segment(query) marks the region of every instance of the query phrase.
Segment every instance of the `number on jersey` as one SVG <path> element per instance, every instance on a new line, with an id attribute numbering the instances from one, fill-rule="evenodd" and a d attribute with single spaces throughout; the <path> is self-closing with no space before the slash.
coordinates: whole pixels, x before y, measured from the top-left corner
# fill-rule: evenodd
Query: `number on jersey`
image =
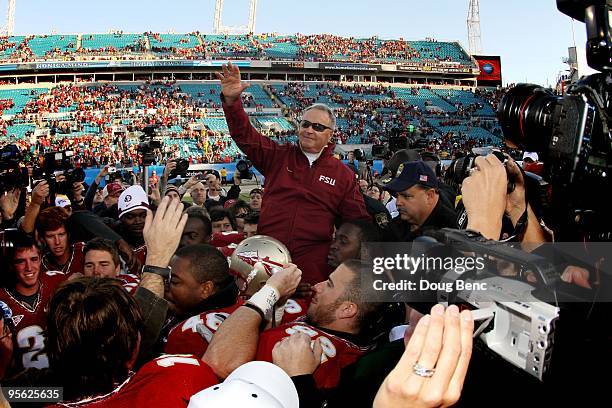
<path id="1" fill-rule="evenodd" d="M 298 314 L 302 312 L 302 307 L 295 300 L 291 299 L 290 299 L 286 302 L 284 310 L 286 313 L 293 314 Z"/>
<path id="2" fill-rule="evenodd" d="M 334 345 L 330 339 L 324 336 L 319 336 L 318 338 L 322 348 L 321 363 L 322 364 L 327 361 L 331 358 L 335 357 L 337 353 Z M 300 332 L 305 334 L 312 338 L 318 337 L 319 333 L 313 329 L 305 326 L 299 325 L 289 327 L 284 331 L 290 335 Z M 314 340 L 311 340 L 311 347 L 314 347 Z"/>
<path id="3" fill-rule="evenodd" d="M 218 313 L 210 313 L 206 315 L 206 322 L 203 321 L 199 314 L 190 318 L 183 324 L 182 331 L 185 332 L 190 330 L 194 333 L 200 334 L 206 341 L 210 343 L 212 337 L 219 327 L 229 315 L 228 313 L 216 312 Z"/>
<path id="4" fill-rule="evenodd" d="M 49 367 L 49 363 L 47 355 L 41 352 L 44 350 L 44 339 L 42 327 L 35 325 L 32 326 L 29 326 L 19 331 L 17 335 L 17 343 L 20 348 L 30 350 L 23 354 L 22 361 L 24 368 L 32 368 L 41 369 Z"/>
<path id="5" fill-rule="evenodd" d="M 200 364 L 198 360 L 194 358 L 176 355 L 169 355 L 160 358 L 156 360 L 157 364 L 162 367 L 170 367 L 175 365 L 176 363 L 194 365 L 199 366 Z"/>

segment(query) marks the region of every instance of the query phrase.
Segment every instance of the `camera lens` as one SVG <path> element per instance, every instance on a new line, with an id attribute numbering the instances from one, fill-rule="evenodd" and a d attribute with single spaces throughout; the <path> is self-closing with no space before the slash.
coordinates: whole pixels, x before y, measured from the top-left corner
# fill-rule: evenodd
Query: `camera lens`
<path id="1" fill-rule="evenodd" d="M 468 177 L 470 173 L 470 169 L 474 166 L 475 155 L 469 155 L 467 156 L 461 157 L 454 160 L 451 164 L 449 168 L 449 176 L 452 181 L 455 185 L 461 185 L 464 179 Z"/>
<path id="2" fill-rule="evenodd" d="M 560 97 L 556 96 L 549 90 L 537 85 L 529 84 L 520 84 L 508 91 L 498 106 L 498 117 L 506 139 L 523 150 L 544 152 L 548 146 L 552 132 L 551 116 Z"/>
<path id="3" fill-rule="evenodd" d="M 181 159 L 183 160 L 179 160 L 177 163 L 176 169 L 177 173 L 183 173 L 187 171 L 189 167 L 189 161 L 187 160 Z"/>
<path id="4" fill-rule="evenodd" d="M 86 175 L 83 169 L 81 168 L 75 168 L 72 172 L 72 182 L 83 182 L 85 179 Z"/>

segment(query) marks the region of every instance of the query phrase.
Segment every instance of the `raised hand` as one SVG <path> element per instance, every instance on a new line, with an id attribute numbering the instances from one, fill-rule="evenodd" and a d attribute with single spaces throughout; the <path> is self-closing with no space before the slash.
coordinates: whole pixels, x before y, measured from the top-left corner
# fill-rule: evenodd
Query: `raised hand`
<path id="1" fill-rule="evenodd" d="M 147 246 L 147 265 L 162 267 L 166 267 L 177 248 L 179 244 L 182 233 L 187 220 L 187 214 L 182 214 L 183 204 L 178 200 L 171 200 L 166 196 L 162 200 L 154 216 L 148 209 L 143 232 L 144 239 Z"/>
<path id="2" fill-rule="evenodd" d="M 487 238 L 497 240 L 501 234 L 502 220 L 506 206 L 508 180 L 505 167 L 493 153 L 485 157 L 480 156 L 475 159 L 475 168 L 470 172 L 470 176 L 465 179 L 462 184 L 462 199 L 468 215 L 468 228 L 479 232 Z"/>
<path id="3" fill-rule="evenodd" d="M 6 191 L 2 194 L 0 194 L 0 210 L 3 220 L 8 220 L 12 219 L 16 211 L 18 206 L 21 193 L 21 189 L 16 188 L 10 191 Z"/>
<path id="4" fill-rule="evenodd" d="M 221 81 L 222 90 L 223 96 L 224 94 L 226 104 L 231 105 L 239 98 L 241 94 L 249 85 L 241 82 L 240 72 L 238 67 L 228 62 L 228 64 L 222 66 L 222 73 L 216 73 L 217 78 Z"/>
<path id="5" fill-rule="evenodd" d="M 50 194 L 50 189 L 49 185 L 46 180 L 42 180 L 33 188 L 32 193 L 32 199 L 31 201 L 33 204 L 42 205 Z"/>

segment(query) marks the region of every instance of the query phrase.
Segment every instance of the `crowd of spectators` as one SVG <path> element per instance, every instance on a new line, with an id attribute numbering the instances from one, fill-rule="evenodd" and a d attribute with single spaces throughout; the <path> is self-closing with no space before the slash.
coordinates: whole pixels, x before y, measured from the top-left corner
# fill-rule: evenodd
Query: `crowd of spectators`
<path id="1" fill-rule="evenodd" d="M 72 84 L 61 85 L 40 93 L 31 91 L 31 98 L 22 110 L 8 119 L 0 119 L 0 136 L 9 137 L 10 125 L 27 124 L 48 130 L 36 138 L 32 135 L 16 142 L 26 148 L 34 156 L 51 149 L 75 151 L 85 165 L 97 165 L 109 163 L 133 164 L 137 160 L 136 141 L 122 141 L 116 127 L 124 127 L 125 131 L 141 130 L 148 125 L 160 125 L 164 131 L 165 148 L 159 152 L 159 160 L 182 156 L 192 163 L 236 161 L 237 157 L 235 149 L 227 149 L 233 144 L 226 132 L 193 126 L 221 109 L 217 90 L 212 88 L 190 93 L 184 92 L 175 81 L 148 82 L 135 86 L 118 86 L 110 84 L 91 86 Z M 391 136 L 431 139 L 428 146 L 436 146 L 450 156 L 479 144 L 496 143 L 496 139 L 476 141 L 470 134 L 470 128 L 482 127 L 496 137 L 502 136 L 494 118 L 472 117 L 473 113 L 485 103 L 495 104 L 502 93 L 476 91 L 475 95 L 484 97 L 468 105 L 454 103 L 457 111 L 440 115 L 427 111 L 403 98 L 398 98 L 392 87 L 381 85 L 323 83 L 306 85 L 302 83 L 289 83 L 281 88 L 263 85 L 274 101 L 280 103 L 283 99 L 292 101 L 283 110 L 289 120 L 295 123 L 306 106 L 324 100 L 332 103 L 341 124 L 334 133 L 336 143 L 382 144 Z M 290 142 L 296 130 L 268 129 L 263 132 L 281 142 Z M 244 93 L 242 97 L 243 106 L 260 110 L 263 106 L 250 94 Z M 0 112 L 14 107 L 14 102 L 9 99 L 0 101 Z M 455 127 L 461 130 L 439 131 L 438 126 Z M 416 96 L 422 88 L 413 87 L 409 91 Z M 193 141 L 191 147 L 186 146 L 187 141 Z M 430 118 L 438 119 L 434 125 Z M 371 99 L 363 96 L 378 96 Z"/>
<path id="2" fill-rule="evenodd" d="M 397 60 L 397 61 L 418 59 L 424 62 L 439 62 L 443 61 L 452 62 L 452 58 L 449 56 L 442 58 L 423 47 L 415 48 L 412 44 L 401 39 L 397 40 L 381 40 L 376 37 L 365 39 L 356 39 L 352 37 L 342 37 L 328 34 L 312 35 L 295 34 L 295 42 L 300 48 L 297 58 L 311 61 L 322 61 L 339 60 L 351 62 L 361 62 L 374 63 L 382 61 Z M 441 45 L 435 48 L 436 53 L 441 51 Z"/>
<path id="3" fill-rule="evenodd" d="M 418 105 L 410 104 L 406 99 L 398 98 L 395 91 L 390 86 L 380 85 L 358 85 L 352 86 L 335 83 L 325 83 L 313 85 L 298 83 L 289 83 L 281 89 L 269 88 L 272 93 L 279 97 L 290 97 L 292 102 L 288 115 L 296 121 L 304 108 L 324 98 L 337 106 L 335 110 L 338 118 L 346 121 L 346 126 L 339 126 L 334 134 L 335 142 L 339 144 L 346 144 L 349 138 L 355 143 L 368 144 L 380 144 L 387 141 L 390 135 L 415 138 L 416 136 L 433 140 L 429 144 L 442 147 L 449 157 L 460 151 L 464 151 L 481 144 L 498 143 L 492 136 L 488 141 L 476 140 L 470 135 L 469 127 L 481 127 L 499 138 L 501 134 L 493 118 L 486 120 L 472 117 L 475 111 L 482 108 L 484 103 L 491 103 L 496 98 L 501 98 L 501 93 L 490 96 L 487 102 L 481 101 L 468 104 L 454 103 L 457 111 L 439 116 L 423 110 Z M 428 119 L 441 117 L 435 126 L 454 126 L 467 125 L 468 131 L 449 131 L 439 133 Z M 416 96 L 420 89 L 431 89 L 426 87 L 411 87 L 411 93 Z M 384 98 L 374 99 L 366 99 L 363 95 L 378 95 Z M 340 93 L 351 93 L 349 98 Z M 411 126 L 414 131 L 410 132 Z"/>
<path id="4" fill-rule="evenodd" d="M 35 36 L 26 37 L 22 42 L 11 41 L 10 37 L 0 37 L 0 52 L 6 49 L 15 48 L 10 54 L 3 57 L 12 62 L 28 62 L 38 59 L 83 60 L 111 58 L 126 59 L 146 59 L 154 56 L 173 59 L 181 58 L 188 59 L 200 58 L 223 59 L 230 56 L 236 59 L 291 60 L 310 61 L 327 61 L 368 63 L 418 61 L 427 64 L 449 62 L 471 65 L 468 56 L 464 55 L 455 59 L 450 55 L 444 53 L 442 44 L 427 48 L 403 39 L 386 40 L 375 37 L 360 39 L 324 34 L 281 36 L 274 33 L 235 35 L 208 35 L 195 32 L 186 34 L 179 42 L 180 46 L 167 45 L 163 42 L 159 33 L 147 32 L 139 36 L 131 43 L 118 48 L 110 43 L 96 48 L 84 47 L 76 48 L 76 44 L 70 44 L 62 50 L 58 49 L 49 50 L 44 56 L 36 56 L 28 46 L 28 41 Z M 293 45 L 296 51 L 286 55 L 266 52 L 284 44 Z M 83 40 L 94 40 L 95 34 L 81 34 Z M 111 34 L 119 39 L 125 34 L 120 31 Z M 457 55 L 465 54 L 459 51 Z M 459 47 L 454 44 L 450 47 Z"/>

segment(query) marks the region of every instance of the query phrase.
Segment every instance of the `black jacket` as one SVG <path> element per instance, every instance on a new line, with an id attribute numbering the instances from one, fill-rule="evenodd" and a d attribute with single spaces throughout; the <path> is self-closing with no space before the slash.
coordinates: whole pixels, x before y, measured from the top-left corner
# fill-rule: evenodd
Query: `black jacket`
<path id="1" fill-rule="evenodd" d="M 414 231 L 411 231 L 411 224 L 403 220 L 398 216 L 391 221 L 388 226 L 383 232 L 383 241 L 388 242 L 411 242 L 417 237 L 423 235 L 423 233 L 429 229 L 457 228 L 456 213 L 454 208 L 449 204 L 447 200 L 440 196 L 437 204 L 430 215 L 426 220 L 421 227 Z"/>

